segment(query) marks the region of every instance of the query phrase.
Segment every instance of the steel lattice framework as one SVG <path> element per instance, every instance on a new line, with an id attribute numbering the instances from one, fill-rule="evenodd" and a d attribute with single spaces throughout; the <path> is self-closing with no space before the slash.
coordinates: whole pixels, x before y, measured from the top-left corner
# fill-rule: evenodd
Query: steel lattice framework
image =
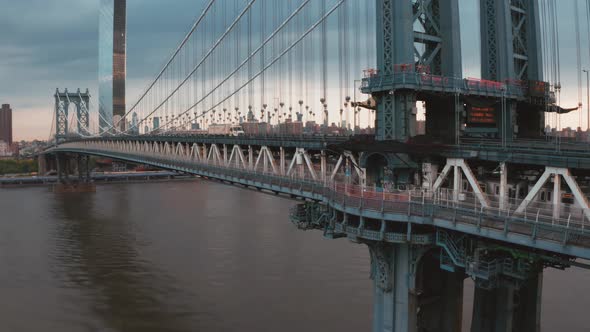
<path id="1" fill-rule="evenodd" d="M 486 79 L 501 81 L 509 79 L 514 80 L 542 80 L 540 61 L 542 57 L 540 45 L 539 4 L 534 0 L 511 0 L 507 1 L 481 0 L 481 4 L 482 70 L 482 77 Z"/>
<path id="2" fill-rule="evenodd" d="M 458 0 L 410 0 L 404 1 L 378 0 L 376 5 L 379 9 L 377 17 L 377 61 L 379 76 L 384 78 L 391 77 L 399 74 L 400 70 L 404 73 L 420 72 L 430 75 L 443 75 L 454 78 L 462 78 L 462 71 L 461 50 L 458 8 Z M 404 140 L 415 135 L 416 103 L 416 92 L 408 88 L 398 92 L 394 89 L 382 89 L 373 93 L 378 96 L 377 129 L 377 137 L 381 140 Z"/>
<path id="3" fill-rule="evenodd" d="M 415 30 L 414 33 L 414 46 L 415 60 L 416 64 L 429 69 L 428 71 L 434 74 L 441 75 L 441 68 L 442 60 L 441 56 L 442 50 L 442 33 L 440 21 L 439 0 L 413 0 L 413 17 Z"/>
<path id="4" fill-rule="evenodd" d="M 56 129 L 55 136 L 57 140 L 65 138 L 68 136 L 70 128 L 68 117 L 69 117 L 69 108 L 70 104 L 74 104 L 76 108 L 76 124 L 77 134 L 85 136 L 89 134 L 90 118 L 89 110 L 90 94 L 88 90 L 82 94 L 79 89 L 74 93 L 70 93 L 66 88 L 64 92 L 60 92 L 58 88 L 54 96 L 55 100 Z"/>

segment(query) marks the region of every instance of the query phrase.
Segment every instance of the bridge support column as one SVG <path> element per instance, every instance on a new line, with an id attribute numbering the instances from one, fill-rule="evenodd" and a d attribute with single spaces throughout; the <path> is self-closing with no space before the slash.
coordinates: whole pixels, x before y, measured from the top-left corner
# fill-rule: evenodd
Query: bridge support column
<path id="1" fill-rule="evenodd" d="M 564 179 L 576 201 L 582 209 L 585 217 L 590 221 L 590 208 L 588 200 L 583 192 L 582 192 L 575 179 L 567 168 L 546 167 L 546 169 L 537 182 L 529 192 L 517 209 L 516 208 L 515 213 L 523 213 L 527 207 L 535 198 L 548 180 L 553 174 L 554 178 L 553 207 L 554 205 L 553 218 L 560 218 L 560 201 L 561 197 L 560 193 L 561 177 Z"/>
<path id="2" fill-rule="evenodd" d="M 90 160 L 89 156 L 85 156 L 79 155 L 76 158 L 77 163 L 78 177 L 78 181 L 81 183 L 90 183 L 91 181 L 89 160 Z"/>
<path id="3" fill-rule="evenodd" d="M 58 182 L 61 183 L 68 183 L 69 181 L 69 171 L 70 169 L 67 158 L 65 156 L 58 154 L 56 154 L 56 159 Z"/>
<path id="4" fill-rule="evenodd" d="M 226 144 L 223 144 L 223 159 L 222 163 L 224 166 L 228 166 L 228 149 Z"/>
<path id="5" fill-rule="evenodd" d="M 57 169 L 58 177 L 58 183 L 53 186 L 53 192 L 58 193 L 75 193 L 96 192 L 96 187 L 90 180 L 90 173 L 88 164 L 89 158 L 86 156 L 76 156 L 78 176 L 77 180 L 70 181 L 69 175 L 72 171 L 74 167 L 73 163 L 74 159 L 64 154 L 56 154 Z"/>
<path id="6" fill-rule="evenodd" d="M 553 218 L 555 219 L 559 219 L 560 215 L 561 199 L 561 177 L 557 174 L 556 173 L 553 177 L 553 184 L 554 184 L 552 201 L 553 207 Z"/>
<path id="7" fill-rule="evenodd" d="M 512 283 L 504 282 L 497 288 L 490 290 L 476 287 L 475 292 L 471 332 L 510 332 L 514 331 L 525 332 L 540 332 L 541 297 L 542 287 L 542 273 L 539 274 L 528 280 L 522 287 L 518 288 Z"/>
<path id="8" fill-rule="evenodd" d="M 507 203 L 507 180 L 508 172 L 507 167 L 505 162 L 500 163 L 500 190 L 499 188 L 500 193 L 499 198 L 500 196 L 499 206 L 500 210 L 504 211 L 506 209 Z"/>
<path id="9" fill-rule="evenodd" d="M 425 255 L 427 249 L 409 244 L 401 244 L 393 245 L 378 243 L 368 244 L 371 256 L 371 274 L 374 284 L 373 332 L 406 332 L 429 331 L 451 332 L 460 331 L 462 318 L 463 274 L 445 272 L 440 269 L 437 255 Z"/>
<path id="10" fill-rule="evenodd" d="M 484 207 L 489 207 L 490 205 L 489 201 L 485 193 L 481 189 L 478 182 L 470 168 L 463 159 L 448 158 L 445 166 L 440 175 L 435 182 L 433 186 L 433 191 L 436 192 L 441 186 L 448 175 L 448 174 L 452 167 L 454 172 L 453 189 L 453 200 L 457 203 L 462 187 L 462 182 L 461 178 L 464 173 L 475 195 L 480 203 Z"/>
<path id="11" fill-rule="evenodd" d="M 379 244 L 377 245 L 369 245 L 371 256 L 371 276 L 374 282 L 374 295 L 373 332 L 405 332 L 416 331 L 416 301 L 414 289 L 414 277 L 411 272 L 410 268 L 411 260 L 411 250 L 409 245 L 402 245 L 390 246 Z"/>
<path id="12" fill-rule="evenodd" d="M 326 173 L 327 159 L 325 150 L 321 150 L 320 169 L 321 173 L 320 178 L 323 182 L 324 181 L 326 180 Z"/>
<path id="13" fill-rule="evenodd" d="M 38 173 L 40 176 L 44 176 L 48 171 L 48 164 L 47 159 L 45 155 L 39 155 L 38 158 Z"/>
<path id="14" fill-rule="evenodd" d="M 280 171 L 280 175 L 285 175 L 285 151 L 283 147 L 280 147 L 280 154 L 279 159 L 280 165 L 279 167 Z"/>

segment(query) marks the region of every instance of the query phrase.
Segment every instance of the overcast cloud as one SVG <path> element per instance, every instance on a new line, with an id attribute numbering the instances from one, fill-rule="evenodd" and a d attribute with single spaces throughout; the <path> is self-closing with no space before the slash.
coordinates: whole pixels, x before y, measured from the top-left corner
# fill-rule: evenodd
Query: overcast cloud
<path id="1" fill-rule="evenodd" d="M 97 88 L 98 0 L 0 0 L 0 103 L 10 103 L 14 111 L 14 131 L 16 139 L 48 139 L 52 119 L 53 107 L 53 94 L 56 88 L 89 89 L 96 100 Z M 128 0 L 128 103 L 135 100 L 139 92 L 155 74 L 201 11 L 204 0 Z M 564 106 L 569 106 L 577 101 L 574 31 L 572 20 L 574 0 L 560 0 L 561 36 L 563 68 Z M 461 0 L 465 76 L 477 75 L 479 63 L 478 58 L 479 34 L 476 20 L 478 0 Z M 583 25 L 583 61 L 585 68 L 590 65 L 586 31 Z M 565 121 L 577 126 L 578 115 L 570 115 Z"/>

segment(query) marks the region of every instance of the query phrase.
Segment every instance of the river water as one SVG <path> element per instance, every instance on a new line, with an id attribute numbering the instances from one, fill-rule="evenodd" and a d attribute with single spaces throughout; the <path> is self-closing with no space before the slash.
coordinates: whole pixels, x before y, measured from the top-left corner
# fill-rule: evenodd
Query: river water
<path id="1" fill-rule="evenodd" d="M 346 241 L 322 239 L 321 232 L 301 232 L 289 223 L 288 216 L 292 201 L 247 190 L 199 180 L 188 182 L 171 182 L 132 184 L 115 184 L 99 186 L 94 194 L 57 195 L 42 187 L 0 190 L 0 331 L 119 331 L 123 332 L 178 331 L 369 331 L 371 326 L 372 284 L 369 278 L 369 256 L 366 247 Z M 543 316 L 543 331 L 590 331 L 586 313 L 590 305 L 590 272 L 572 268 L 566 272 L 550 270 L 545 273 Z M 472 283 L 466 282 L 465 325 L 469 325 L 469 305 L 472 300 Z"/>

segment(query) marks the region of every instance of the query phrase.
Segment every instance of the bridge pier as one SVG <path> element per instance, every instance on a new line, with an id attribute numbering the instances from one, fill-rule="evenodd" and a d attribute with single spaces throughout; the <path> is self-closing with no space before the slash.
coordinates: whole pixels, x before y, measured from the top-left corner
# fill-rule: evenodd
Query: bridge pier
<path id="1" fill-rule="evenodd" d="M 44 176 L 49 172 L 57 169 L 56 162 L 55 158 L 51 158 L 47 155 L 42 154 L 37 157 L 38 165 L 38 173 L 40 176 Z"/>
<path id="2" fill-rule="evenodd" d="M 85 156 L 77 155 L 75 161 L 76 161 L 75 165 L 73 162 L 74 160 L 66 155 L 57 153 L 56 155 L 56 159 L 58 179 L 58 183 L 53 186 L 53 191 L 56 193 L 72 193 L 95 192 L 96 188 L 94 184 L 91 181 L 89 162 L 89 156 Z M 78 178 L 72 182 L 70 176 L 73 172 L 74 166 L 76 166 Z"/>
<path id="3" fill-rule="evenodd" d="M 510 332 L 514 331 L 525 332 L 540 332 L 540 326 L 541 303 L 542 281 L 542 272 L 528 280 L 519 288 L 515 284 L 507 282 L 502 283 L 499 287 L 492 289 L 487 289 L 476 287 L 475 292 L 471 332 Z"/>
<path id="4" fill-rule="evenodd" d="M 422 247 L 409 244 L 392 244 L 374 243 L 368 244 L 371 255 L 371 276 L 374 286 L 373 332 L 409 332 L 430 331 L 451 332 L 460 331 L 462 320 L 463 286 L 464 274 L 444 271 L 440 269 L 438 258 L 435 251 L 428 251 L 429 247 Z"/>

